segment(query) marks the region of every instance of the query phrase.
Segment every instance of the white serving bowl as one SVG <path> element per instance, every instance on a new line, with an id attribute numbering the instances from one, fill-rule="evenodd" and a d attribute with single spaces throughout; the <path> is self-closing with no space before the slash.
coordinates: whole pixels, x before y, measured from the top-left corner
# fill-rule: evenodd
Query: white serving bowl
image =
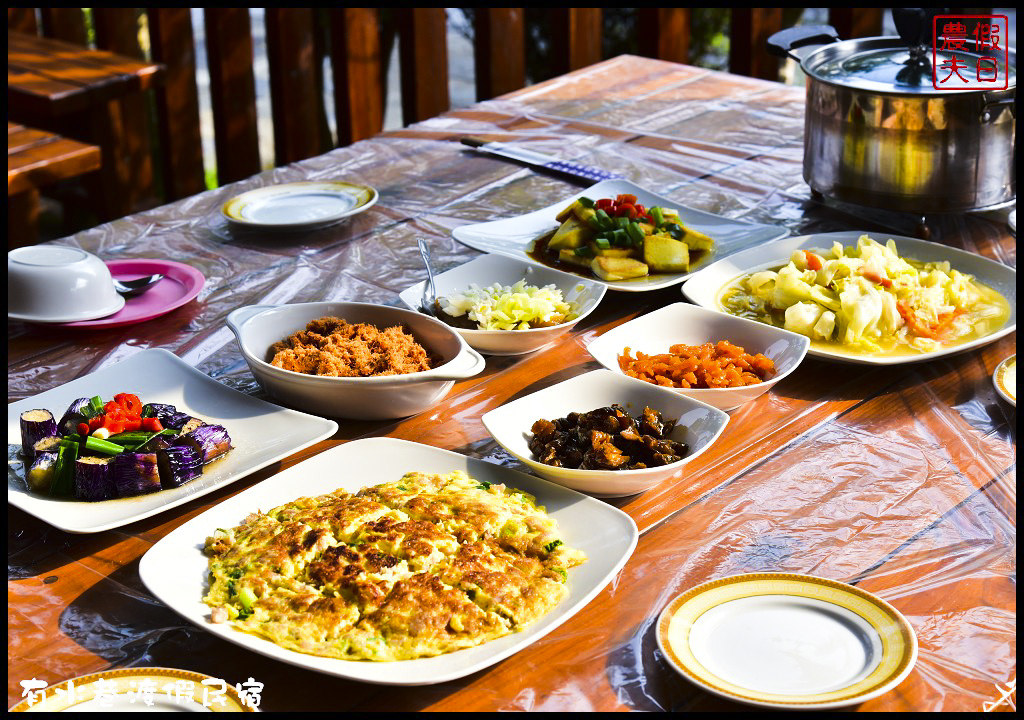
<path id="1" fill-rule="evenodd" d="M 235 335 L 244 358 L 263 389 L 275 399 L 301 410 L 332 417 L 366 420 L 392 419 L 410 416 L 432 407 L 450 391 L 456 380 L 472 377 L 483 369 L 485 362 L 453 329 L 427 316 L 400 308 L 355 302 L 316 302 L 277 306 L 248 306 L 237 309 L 228 315 L 226 323 Z M 440 364 L 430 370 L 402 375 L 363 377 L 325 377 L 308 375 L 272 366 L 266 359 L 272 345 L 305 328 L 308 322 L 326 316 L 340 317 L 351 323 L 369 323 L 381 329 L 403 324 L 426 349 L 441 359 Z"/>
<path id="2" fill-rule="evenodd" d="M 701 402 L 654 385 L 637 381 L 607 370 L 595 370 L 575 377 L 505 404 L 483 415 L 482 422 L 497 443 L 543 478 L 570 488 L 599 497 L 617 497 L 639 493 L 681 473 L 685 465 L 705 452 L 723 432 L 729 420 L 726 413 Z M 669 438 L 689 445 L 690 453 L 680 461 L 659 467 L 630 470 L 586 470 L 549 466 L 535 459 L 528 445 L 533 424 L 540 419 L 554 420 L 575 412 L 581 413 L 618 403 L 635 418 L 649 405 L 667 419 L 677 419 L 677 424 Z"/>
<path id="3" fill-rule="evenodd" d="M 627 346 L 635 357 L 638 351 L 649 355 L 667 353 L 670 347 L 677 344 L 698 345 L 726 340 L 752 354 L 764 354 L 774 362 L 777 373 L 765 382 L 734 388 L 664 388 L 673 392 L 691 397 L 725 411 L 733 410 L 761 395 L 796 369 L 808 352 L 810 340 L 805 336 L 758 322 L 685 303 L 675 303 L 629 321 L 599 336 L 587 346 L 588 351 L 604 368 L 622 374 L 617 358 Z M 635 382 L 648 383 L 622 375 Z"/>
<path id="4" fill-rule="evenodd" d="M 79 248 L 60 245 L 38 245 L 19 248 L 8 252 L 8 315 L 10 319 L 49 323 L 84 321 L 109 316 L 121 310 L 126 300 L 115 291 L 110 271 L 101 259 Z"/>
<path id="5" fill-rule="evenodd" d="M 525 279 L 527 284 L 540 287 L 553 285 L 560 290 L 566 301 L 576 302 L 580 309 L 579 315 L 571 321 L 547 328 L 534 328 L 523 330 L 491 330 L 455 329 L 473 348 L 490 355 L 518 355 L 533 352 L 550 345 L 596 308 L 607 290 L 605 285 L 564 272 L 501 255 L 486 254 L 435 276 L 435 290 L 438 298 L 466 290 L 473 283 L 482 288 L 498 283 L 508 286 Z M 400 292 L 400 298 L 410 309 L 419 309 L 425 281 Z"/>

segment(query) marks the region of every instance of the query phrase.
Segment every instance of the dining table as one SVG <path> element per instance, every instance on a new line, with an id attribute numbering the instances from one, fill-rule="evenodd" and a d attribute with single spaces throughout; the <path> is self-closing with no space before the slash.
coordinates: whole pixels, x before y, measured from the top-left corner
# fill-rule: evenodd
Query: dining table
<path id="1" fill-rule="evenodd" d="M 9 505 L 8 705 L 25 700 L 27 680 L 51 683 L 122 668 L 165 667 L 194 671 L 235 683 L 260 682 L 263 711 L 738 711 L 758 708 L 705 690 L 678 674 L 657 645 L 657 617 L 675 596 L 710 580 L 748 573 L 791 573 L 837 580 L 878 596 L 903 614 L 915 631 L 919 650 L 913 669 L 896 688 L 849 709 L 864 711 L 1014 711 L 1016 638 L 1015 597 L 1015 409 L 994 389 L 993 372 L 1015 349 L 1015 332 L 971 350 L 923 362 L 881 365 L 847 363 L 811 355 L 766 394 L 731 412 L 727 427 L 714 445 L 671 478 L 639 494 L 601 500 L 629 515 L 640 533 L 636 548 L 615 577 L 586 605 L 557 628 L 502 661 L 459 679 L 417 687 L 361 683 L 285 663 L 225 641 L 185 620 L 153 595 L 139 577 L 140 560 L 161 538 L 219 503 L 329 449 L 361 439 L 383 437 L 414 441 L 529 473 L 487 431 L 480 417 L 511 400 L 601 367 L 587 351 L 587 343 L 623 323 L 684 299 L 678 284 L 648 292 L 607 291 L 598 308 L 552 346 L 523 356 L 487 356 L 485 367 L 424 413 L 396 420 L 339 420 L 337 433 L 216 491 L 147 518 L 101 532 L 74 535 Z M 111 328 L 62 328 L 8 321 L 8 403 L 23 400 L 151 349 L 164 349 L 229 389 L 266 399 L 225 320 L 242 306 L 341 300 L 399 306 L 399 293 L 426 278 L 416 239 L 426 238 L 438 270 L 456 267 L 482 254 L 452 237 L 459 226 L 521 215 L 574 195 L 592 182 L 489 156 L 459 142 L 465 136 L 498 141 L 614 173 L 679 204 L 742 222 L 773 225 L 794 236 L 839 231 L 919 237 L 1015 267 L 1016 241 L 1006 209 L 921 216 L 849 205 L 812 194 L 802 175 L 805 92 L 802 87 L 625 54 L 534 85 L 154 209 L 121 218 L 55 241 L 113 260 L 163 258 L 190 265 L 206 278 L 196 300 L 147 322 Z M 275 184 L 336 179 L 371 186 L 380 194 L 375 206 L 335 224 L 314 230 L 262 231 L 228 223 L 220 208 L 242 192 Z M 9 444 L 9 485 L 14 482 L 15 446 Z"/>

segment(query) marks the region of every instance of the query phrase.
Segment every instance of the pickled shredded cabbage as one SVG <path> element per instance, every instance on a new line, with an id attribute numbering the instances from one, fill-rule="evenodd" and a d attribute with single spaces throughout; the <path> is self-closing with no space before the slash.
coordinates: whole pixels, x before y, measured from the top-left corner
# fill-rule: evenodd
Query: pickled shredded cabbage
<path id="1" fill-rule="evenodd" d="M 541 287 L 527 285 L 525 280 L 521 280 L 510 286 L 497 283 L 484 288 L 472 283 L 464 292 L 454 293 L 440 299 L 441 310 L 453 317 L 466 316 L 483 330 L 518 330 L 555 325 L 574 319 L 579 313 L 578 304 L 565 300 L 561 291 L 554 284 Z"/>

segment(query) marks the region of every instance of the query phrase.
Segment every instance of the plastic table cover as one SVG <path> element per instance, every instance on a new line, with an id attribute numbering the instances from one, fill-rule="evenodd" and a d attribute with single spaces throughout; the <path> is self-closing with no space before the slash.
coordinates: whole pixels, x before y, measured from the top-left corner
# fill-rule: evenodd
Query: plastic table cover
<path id="1" fill-rule="evenodd" d="M 685 475 L 636 496 L 610 501 L 632 515 L 641 530 L 640 546 L 615 581 L 572 620 L 524 651 L 463 680 L 421 688 L 389 688 L 348 682 L 283 665 L 219 640 L 184 621 L 146 592 L 138 577 L 138 560 L 162 535 L 219 500 L 274 474 L 270 468 L 201 500 L 129 526 L 92 536 L 67 535 L 17 510 L 9 510 L 9 705 L 22 700 L 24 680 L 58 681 L 119 666 L 165 666 L 195 670 L 238 684 L 251 677 L 265 684 L 260 707 L 266 710 L 676 710 L 743 709 L 679 678 L 657 650 L 653 627 L 660 610 L 677 594 L 708 579 L 752 571 L 788 571 L 829 577 L 872 591 L 904 612 L 918 634 L 920 653 L 915 670 L 897 689 L 858 707 L 862 710 L 1007 710 L 1015 708 L 1015 409 L 997 397 L 990 378 L 995 365 L 1015 351 L 1015 334 L 982 349 L 925 364 L 882 368 L 842 365 L 811 359 L 764 397 L 736 411 L 719 445 L 687 467 Z M 812 197 L 801 176 L 804 91 L 797 88 L 626 55 L 512 94 L 62 239 L 109 259 L 162 257 L 190 264 L 202 272 L 207 283 L 197 300 L 157 320 L 101 332 L 75 332 L 9 322 L 9 402 L 28 397 L 152 347 L 166 348 L 228 387 L 262 395 L 223 319 L 240 306 L 340 299 L 398 305 L 398 292 L 425 278 L 414 239 L 428 237 L 439 269 L 457 265 L 479 254 L 451 238 L 452 227 L 529 212 L 579 190 L 579 184 L 473 152 L 457 142 L 465 134 L 500 140 L 613 171 L 683 204 L 734 218 L 783 225 L 795 234 L 851 229 L 917 235 L 921 218 L 856 208 Z M 338 436 L 291 459 L 290 464 L 339 442 L 373 434 L 412 439 L 519 468 L 478 422 L 481 415 L 509 399 L 598 366 L 583 349 L 588 340 L 618 323 L 679 299 L 678 287 L 652 293 L 614 293 L 564 342 L 530 357 L 490 357 L 483 375 L 460 383 L 435 409 L 400 422 L 342 423 Z M 373 209 L 327 229 L 300 233 L 235 231 L 218 213 L 223 202 L 245 190 L 274 183 L 340 178 L 377 187 L 381 199 Z M 1015 241 L 999 211 L 927 218 L 931 238 L 1015 266 Z"/>

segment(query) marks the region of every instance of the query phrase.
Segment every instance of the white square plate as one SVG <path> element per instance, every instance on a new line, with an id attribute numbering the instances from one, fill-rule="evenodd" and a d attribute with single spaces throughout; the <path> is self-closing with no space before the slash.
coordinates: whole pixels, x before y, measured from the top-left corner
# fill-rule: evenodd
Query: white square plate
<path id="1" fill-rule="evenodd" d="M 1001 293 L 1010 304 L 1010 315 L 1003 327 L 990 334 L 965 343 L 925 353 L 910 355 L 872 355 L 847 353 L 841 347 L 813 341 L 808 351 L 811 356 L 860 364 L 893 365 L 926 361 L 967 351 L 990 343 L 1014 331 L 1016 323 L 1016 274 L 1015 269 L 979 255 L 937 243 L 913 238 L 863 231 L 843 231 L 785 238 L 737 253 L 707 266 L 690 277 L 682 288 L 683 295 L 697 305 L 725 313 L 718 299 L 724 288 L 743 275 L 788 264 L 793 251 L 800 250 L 830 251 L 834 241 L 846 247 L 856 246 L 859 237 L 866 234 L 883 244 L 892 238 L 901 257 L 923 263 L 948 261 L 953 269 L 973 276 L 979 282 Z"/>
<path id="2" fill-rule="evenodd" d="M 370 438 L 348 442 L 315 456 L 223 502 L 177 528 L 151 548 L 140 562 L 140 577 L 155 596 L 192 623 L 228 641 L 271 658 L 319 672 L 358 681 L 390 685 L 423 685 L 450 681 L 481 670 L 517 652 L 555 629 L 589 603 L 616 575 L 634 551 L 639 535 L 633 519 L 615 507 L 515 470 L 426 445 L 390 438 Z M 266 511 L 302 496 L 313 496 L 342 488 L 353 492 L 361 488 L 399 479 L 406 472 L 445 473 L 461 470 L 478 480 L 509 485 L 532 494 L 556 521 L 566 544 L 585 552 L 588 561 L 569 571 L 569 595 L 553 610 L 525 630 L 478 646 L 434 657 L 392 662 L 349 661 L 303 654 L 222 624 L 210 623 L 210 608 L 201 601 L 207 589 L 208 561 L 202 550 L 205 539 L 218 527 L 234 527 L 253 511 Z"/>
<path id="3" fill-rule="evenodd" d="M 555 326 L 522 330 L 487 330 L 454 328 L 472 347 L 482 353 L 504 356 L 526 354 L 549 346 L 597 307 L 606 292 L 605 284 L 536 264 L 501 255 L 486 254 L 435 276 L 435 290 L 438 298 L 467 290 L 472 283 L 484 289 L 498 283 L 507 287 L 521 280 L 532 286 L 542 287 L 553 285 L 561 291 L 564 300 L 579 304 L 579 315 L 572 320 Z M 419 310 L 426 280 L 400 293 L 400 298 L 410 309 Z"/>
<path id="4" fill-rule="evenodd" d="M 556 216 L 579 197 L 586 196 L 593 200 L 624 194 L 636 195 L 640 203 L 648 207 L 658 206 L 677 209 L 684 224 L 713 238 L 716 244 L 709 257 L 703 259 L 702 266 L 739 250 L 786 236 L 790 232 L 783 227 L 748 223 L 686 207 L 675 201 L 653 193 L 626 180 L 605 180 L 547 207 L 513 218 L 462 226 L 454 229 L 453 234 L 456 240 L 481 251 L 513 257 L 537 264 L 528 254 L 533 242 L 542 235 L 558 227 Z M 634 292 L 650 291 L 678 284 L 692 273 L 661 273 L 626 281 L 605 282 L 596 277 L 589 278 L 614 290 Z"/>
<path id="5" fill-rule="evenodd" d="M 8 503 L 62 530 L 75 533 L 100 532 L 151 516 L 197 498 L 271 464 L 334 434 L 339 426 L 334 421 L 283 408 L 230 389 L 189 365 L 165 349 L 147 349 L 125 360 L 32 397 L 8 405 Z M 226 456 L 210 465 L 201 476 L 181 487 L 136 497 L 94 502 L 54 499 L 29 492 L 24 480 L 25 470 L 20 457 L 21 439 L 19 418 L 23 411 L 31 409 L 47 409 L 58 419 L 76 398 L 100 395 L 105 401 L 122 392 L 134 393 L 144 403 L 153 402 L 168 403 L 210 423 L 223 425 L 231 437 L 233 448 Z"/>

